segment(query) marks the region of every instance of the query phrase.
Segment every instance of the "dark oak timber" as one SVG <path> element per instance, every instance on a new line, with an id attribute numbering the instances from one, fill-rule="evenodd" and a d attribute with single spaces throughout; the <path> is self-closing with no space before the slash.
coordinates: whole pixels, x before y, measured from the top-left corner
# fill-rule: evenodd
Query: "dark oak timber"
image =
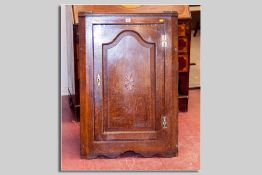
<path id="1" fill-rule="evenodd" d="M 141 13 L 117 14 L 89 13 L 81 12 L 79 15 L 79 54 L 80 94 L 80 128 L 81 150 L 81 157 L 89 159 L 95 158 L 98 156 L 106 156 L 113 159 L 123 153 L 131 151 L 138 153 L 145 157 L 150 157 L 156 155 L 167 157 L 172 157 L 177 155 L 178 128 L 177 123 L 178 109 L 178 73 L 179 69 L 178 60 L 178 16 L 177 12 L 156 13 Z"/>

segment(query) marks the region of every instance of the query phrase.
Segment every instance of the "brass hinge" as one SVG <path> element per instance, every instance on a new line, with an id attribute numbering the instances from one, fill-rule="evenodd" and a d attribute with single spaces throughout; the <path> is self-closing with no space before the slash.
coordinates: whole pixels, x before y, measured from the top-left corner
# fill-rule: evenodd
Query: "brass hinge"
<path id="1" fill-rule="evenodd" d="M 167 128 L 167 121 L 166 116 L 163 116 L 162 119 L 162 128 Z"/>
<path id="2" fill-rule="evenodd" d="M 162 40 L 162 47 L 166 48 L 167 46 L 167 35 L 163 35 L 161 36 Z"/>

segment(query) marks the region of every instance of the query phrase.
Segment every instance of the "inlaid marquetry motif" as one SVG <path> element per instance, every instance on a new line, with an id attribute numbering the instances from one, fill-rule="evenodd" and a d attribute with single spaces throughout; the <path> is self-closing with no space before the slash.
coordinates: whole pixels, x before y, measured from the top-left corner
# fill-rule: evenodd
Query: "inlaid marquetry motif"
<path id="1" fill-rule="evenodd" d="M 186 37 L 179 37 L 178 42 L 178 47 L 179 51 L 186 52 L 187 52 L 188 46 L 188 41 Z"/>
<path id="2" fill-rule="evenodd" d="M 179 72 L 187 72 L 188 70 L 188 55 L 186 54 L 181 55 L 181 53 L 178 57 L 179 61 Z"/>
<path id="3" fill-rule="evenodd" d="M 178 35 L 181 36 L 186 36 L 186 24 L 179 24 L 178 27 Z"/>
<path id="4" fill-rule="evenodd" d="M 132 9 L 141 7 L 143 5 L 120 5 L 120 6 L 128 9 Z"/>
<path id="5" fill-rule="evenodd" d="M 130 74 L 126 74 L 125 76 L 124 85 L 127 90 L 132 90 L 134 86 L 134 82 L 131 72 Z"/>

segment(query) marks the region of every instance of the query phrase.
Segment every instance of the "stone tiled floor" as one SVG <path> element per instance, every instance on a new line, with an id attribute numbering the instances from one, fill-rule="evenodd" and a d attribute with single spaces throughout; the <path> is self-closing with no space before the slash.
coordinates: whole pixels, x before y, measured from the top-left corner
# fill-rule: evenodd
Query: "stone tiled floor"
<path id="1" fill-rule="evenodd" d="M 98 170 L 102 171 L 111 170 L 127 170 L 125 171 L 134 170 L 198 170 L 200 167 L 200 90 L 190 90 L 189 95 L 189 111 L 186 113 L 179 113 L 179 152 L 177 157 L 169 158 L 154 157 L 152 158 L 143 158 L 137 154 L 131 153 L 127 153 L 115 159 L 101 158 L 90 160 L 80 159 L 80 127 L 79 123 L 74 121 L 73 114 L 69 108 L 68 104 L 67 97 L 62 97 L 62 122 L 61 129 L 62 127 L 61 158 L 61 170 L 67 170 L 71 171 L 78 170 L 85 171 Z"/>

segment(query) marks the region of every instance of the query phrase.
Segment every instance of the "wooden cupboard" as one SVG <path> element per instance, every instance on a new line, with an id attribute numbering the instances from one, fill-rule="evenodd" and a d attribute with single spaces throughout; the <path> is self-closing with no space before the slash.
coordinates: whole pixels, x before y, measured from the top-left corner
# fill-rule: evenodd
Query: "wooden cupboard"
<path id="1" fill-rule="evenodd" d="M 81 157 L 91 159 L 101 155 L 113 158 L 127 151 L 133 151 L 147 157 L 155 155 L 160 155 L 166 157 L 177 156 L 178 127 L 177 129 L 178 101 L 178 21 L 176 12 L 156 13 L 102 14 L 104 13 L 87 13 L 83 12 L 79 14 L 79 58 L 80 90 L 80 127 L 81 149 Z"/>

